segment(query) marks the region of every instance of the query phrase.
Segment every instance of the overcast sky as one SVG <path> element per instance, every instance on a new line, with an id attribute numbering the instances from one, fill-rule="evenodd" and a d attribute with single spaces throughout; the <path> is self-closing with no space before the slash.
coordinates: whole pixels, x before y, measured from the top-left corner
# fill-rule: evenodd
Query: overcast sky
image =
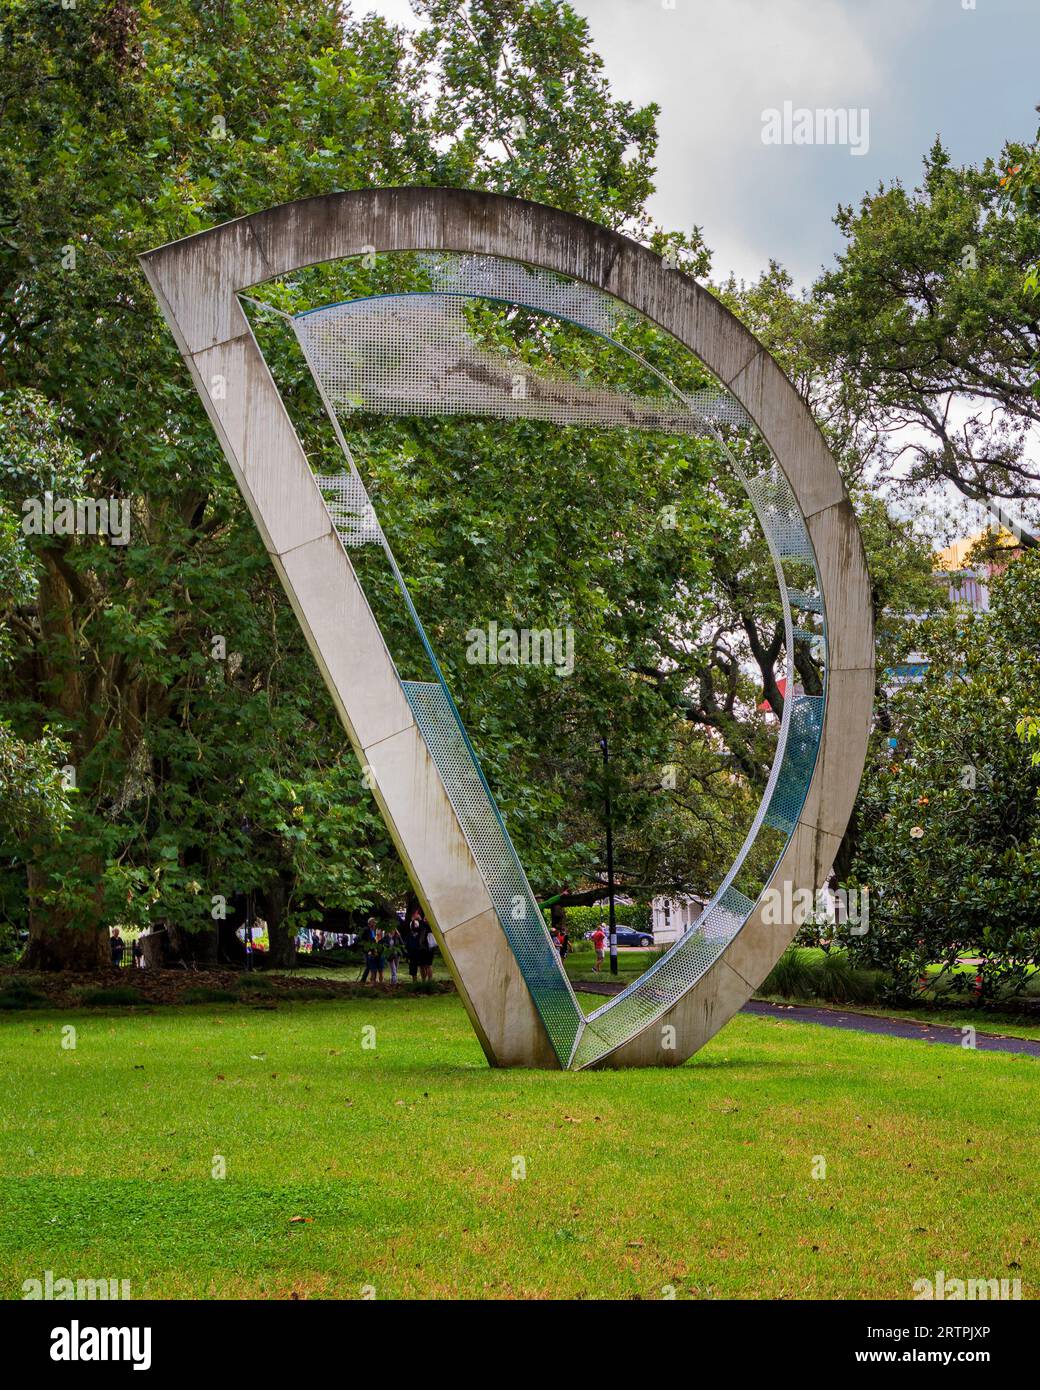
<path id="1" fill-rule="evenodd" d="M 657 190 L 650 209 L 666 228 L 685 229 L 699 223 L 714 254 L 713 279 L 731 271 L 753 279 L 772 257 L 784 263 L 800 283 L 808 283 L 841 244 L 831 219 L 838 202 L 853 202 L 881 181 L 917 182 L 922 158 L 938 132 L 958 163 L 997 155 L 1006 138 L 1030 139 L 1037 129 L 1040 97 L 1040 0 L 973 0 L 918 0 L 575 0 L 574 7 L 586 17 L 615 94 L 640 104 L 653 100 L 660 106 Z M 847 145 L 763 143 L 763 112 L 787 102 L 794 108 L 867 110 L 869 142 L 858 156 Z M 409 0 L 355 0 L 355 14 L 375 11 L 399 22 L 412 22 Z"/>

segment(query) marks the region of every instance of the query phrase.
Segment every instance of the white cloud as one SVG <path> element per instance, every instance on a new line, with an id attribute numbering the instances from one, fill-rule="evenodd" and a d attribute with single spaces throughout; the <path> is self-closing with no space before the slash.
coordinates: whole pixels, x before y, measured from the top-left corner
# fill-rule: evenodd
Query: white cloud
<path id="1" fill-rule="evenodd" d="M 839 0 L 733 0 L 721 5 L 678 0 L 673 11 L 656 0 L 577 0 L 618 92 L 639 101 L 655 100 L 661 107 L 658 189 L 652 210 L 663 223 L 682 227 L 697 221 L 716 250 L 716 274 L 731 269 L 747 278 L 756 275 L 772 254 L 785 260 L 797 274 L 811 275 L 820 257 L 821 236 L 805 238 L 816 254 L 797 255 L 798 248 L 770 239 L 797 206 L 808 212 L 806 193 L 832 181 L 834 164 L 844 161 L 849 188 L 861 189 L 869 157 L 852 160 L 847 149 L 768 147 L 762 144 L 762 112 L 790 100 L 797 106 L 870 108 L 875 140 L 879 110 L 891 104 L 889 54 L 919 25 L 932 4 L 913 6 L 888 7 L 865 24 L 863 5 L 853 10 Z M 830 196 L 815 215 L 827 225 L 836 199 Z"/>
<path id="2" fill-rule="evenodd" d="M 650 209 L 663 226 L 684 229 L 699 223 L 715 253 L 714 273 L 754 278 L 773 256 L 807 284 L 840 245 L 831 220 L 838 202 L 854 202 L 884 179 L 916 183 L 922 158 L 939 130 L 957 159 L 976 160 L 997 152 L 1006 137 L 1030 138 L 1036 127 L 1035 53 L 1040 45 L 1040 7 L 1035 0 L 978 0 L 975 10 L 964 10 L 961 0 L 676 0 L 672 10 L 660 0 L 571 0 L 587 21 L 615 94 L 640 104 L 654 100 L 660 107 L 657 189 Z M 798 106 L 870 109 L 870 150 L 854 158 L 846 147 L 763 145 L 762 112 L 787 100 Z M 400 23 L 413 24 L 408 0 L 360 0 L 356 14 L 374 10 Z"/>

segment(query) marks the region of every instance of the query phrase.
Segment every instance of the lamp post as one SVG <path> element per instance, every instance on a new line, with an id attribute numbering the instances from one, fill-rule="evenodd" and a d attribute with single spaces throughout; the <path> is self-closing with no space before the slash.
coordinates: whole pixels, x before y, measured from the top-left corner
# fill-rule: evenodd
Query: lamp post
<path id="1" fill-rule="evenodd" d="M 607 866 L 609 917 L 610 966 L 610 973 L 616 976 L 618 972 L 613 853 L 612 816 L 609 783 L 609 751 L 607 738 L 604 736 L 599 740 L 603 755 Z"/>

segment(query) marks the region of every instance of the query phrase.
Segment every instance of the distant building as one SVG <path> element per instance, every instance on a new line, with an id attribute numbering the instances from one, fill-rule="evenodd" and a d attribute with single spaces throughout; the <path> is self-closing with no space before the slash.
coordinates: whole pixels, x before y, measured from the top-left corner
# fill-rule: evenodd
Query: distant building
<path id="1" fill-rule="evenodd" d="M 707 901 L 695 895 L 680 895 L 672 897 L 657 896 L 651 901 L 651 923 L 655 944 L 669 944 L 681 938 L 691 926 L 699 920 Z"/>
<path id="2" fill-rule="evenodd" d="M 954 541 L 935 556 L 934 575 L 937 585 L 944 590 L 950 602 L 977 612 L 988 612 L 990 603 L 989 586 L 993 577 L 1003 571 L 1020 547 L 1020 543 L 1010 530 L 1002 527 L 998 530 L 991 528 Z M 922 679 L 928 670 L 928 662 L 920 652 L 912 652 L 907 661 L 886 671 L 886 685 L 889 691 Z M 976 545 L 989 538 L 992 548 L 1003 552 L 997 558 L 969 563 L 969 556 Z"/>
<path id="3" fill-rule="evenodd" d="M 1009 531 L 1001 527 L 999 531 L 987 530 L 953 542 L 936 557 L 935 569 L 937 581 L 946 588 L 950 601 L 964 605 L 976 611 L 989 611 L 989 581 L 1005 569 L 1008 561 L 1019 548 L 1019 540 Z M 993 542 L 992 547 L 1006 553 L 998 558 L 969 564 L 968 558 L 975 545 L 988 538 Z"/>

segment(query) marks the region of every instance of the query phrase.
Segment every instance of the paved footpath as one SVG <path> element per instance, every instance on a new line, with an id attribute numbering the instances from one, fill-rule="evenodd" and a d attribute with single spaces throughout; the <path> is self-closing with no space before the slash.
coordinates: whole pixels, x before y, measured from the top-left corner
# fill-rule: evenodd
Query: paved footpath
<path id="1" fill-rule="evenodd" d="M 965 1035 L 961 1027 L 880 1016 L 834 1007 L 819 1007 L 795 1005 L 781 1005 L 752 999 L 744 1007 L 744 1012 L 831 1027 L 850 1029 L 890 1037 L 962 1046 Z M 1040 1041 L 975 1030 L 975 1050 L 1008 1052 L 1040 1058 Z"/>
<path id="2" fill-rule="evenodd" d="M 812 1023 L 827 1027 L 849 1029 L 881 1036 L 959 1046 L 963 1045 L 964 1033 L 961 1027 L 880 1016 L 842 1008 L 779 1004 L 751 999 L 743 1008 L 744 1012 L 791 1021 Z M 1006 1052 L 1040 1058 L 1040 1041 L 975 1030 L 975 1050 Z M 625 986 L 608 980 L 576 984 L 577 991 L 604 995 L 617 994 Z"/>

